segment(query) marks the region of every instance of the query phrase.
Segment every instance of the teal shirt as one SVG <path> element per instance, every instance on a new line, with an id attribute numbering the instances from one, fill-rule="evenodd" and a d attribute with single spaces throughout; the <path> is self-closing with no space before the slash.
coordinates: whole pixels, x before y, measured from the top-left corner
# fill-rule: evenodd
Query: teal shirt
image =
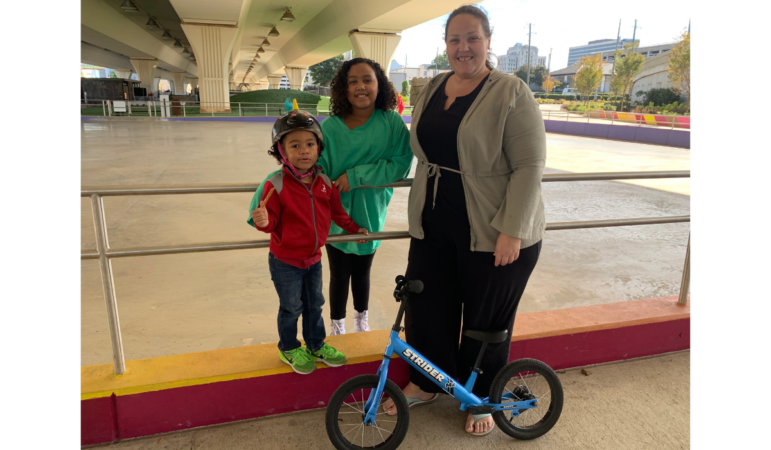
<path id="1" fill-rule="evenodd" d="M 317 163 L 334 183 L 343 173 L 347 173 L 351 191 L 341 194 L 341 202 L 344 209 L 358 225 L 373 233 L 383 231 L 388 205 L 393 194 L 393 188 L 369 189 L 356 189 L 362 186 L 380 186 L 404 179 L 409 173 L 413 157 L 410 147 L 408 130 L 401 116 L 396 112 L 376 109 L 368 121 L 363 125 L 352 130 L 348 129 L 341 117 L 332 116 L 321 122 L 325 148 Z M 346 253 L 362 255 L 372 254 L 380 245 L 380 241 L 370 241 L 364 245 L 353 242 L 329 244 Z M 329 234 L 348 234 L 333 222 Z M 253 197 L 259 202 L 264 181 Z M 256 207 L 254 200 L 249 212 Z"/>

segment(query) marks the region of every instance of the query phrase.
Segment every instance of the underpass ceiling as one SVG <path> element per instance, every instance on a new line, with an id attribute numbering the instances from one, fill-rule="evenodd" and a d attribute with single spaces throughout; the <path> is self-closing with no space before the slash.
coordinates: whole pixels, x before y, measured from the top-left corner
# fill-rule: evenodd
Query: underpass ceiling
<path id="1" fill-rule="evenodd" d="M 170 71 L 185 71 L 193 76 L 197 76 L 197 68 L 190 56 L 182 54 L 184 47 L 189 47 L 189 43 L 180 25 L 180 20 L 168 0 L 135 0 L 134 4 L 139 8 L 141 12 L 127 12 L 120 8 L 121 0 L 81 0 L 81 42 L 127 57 L 150 57 L 158 59 L 158 67 Z M 145 27 L 150 16 L 161 28 L 153 29 Z M 167 29 L 174 39 L 162 39 L 163 31 Z M 183 47 L 174 47 L 175 39 L 179 40 Z"/>
<path id="2" fill-rule="evenodd" d="M 238 53 L 234 60 L 234 72 L 243 74 L 249 66 L 262 42 L 267 38 L 271 45 L 264 47 L 254 71 L 259 67 L 266 64 L 270 60 L 304 27 L 321 11 L 330 4 L 333 0 L 305 0 L 295 1 L 291 8 L 296 20 L 292 22 L 280 21 L 287 5 L 286 1 L 278 0 L 263 2 L 253 1 L 246 16 L 238 48 Z M 277 37 L 268 36 L 268 32 L 274 25 L 281 35 Z"/>
<path id="3" fill-rule="evenodd" d="M 154 35 L 165 44 L 173 48 L 174 40 L 167 40 L 161 39 L 164 29 L 168 30 L 171 35 L 187 48 L 190 48 L 190 44 L 184 32 L 181 27 L 181 21 L 175 10 L 172 6 L 169 0 L 132 0 L 135 5 L 140 9 L 140 12 L 128 12 L 121 9 L 123 0 L 103 0 L 126 17 L 135 23 L 144 28 Z M 150 29 L 145 27 L 149 17 L 151 17 L 160 25 L 161 29 Z"/>
<path id="4" fill-rule="evenodd" d="M 160 38 L 165 29 L 184 46 L 193 51 L 181 26 L 182 22 L 221 24 L 236 24 L 239 29 L 231 55 L 232 70 L 237 82 L 242 80 L 260 45 L 267 38 L 270 44 L 265 46 L 249 76 L 252 81 L 263 78 L 270 74 L 283 74 L 285 66 L 309 66 L 352 49 L 348 34 L 353 30 L 397 33 L 447 13 L 468 0 L 389 0 L 367 1 L 343 0 L 269 0 L 132 0 L 141 12 L 129 13 L 121 9 L 122 0 L 82 0 L 83 11 L 95 2 L 102 2 L 157 40 L 157 44 L 133 47 L 131 39 L 114 39 L 105 35 L 109 30 L 102 29 L 98 31 L 82 25 L 82 41 L 127 56 L 158 57 L 159 61 L 159 67 L 169 70 L 186 70 L 198 73 L 193 61 L 181 54 L 183 49 L 174 46 L 174 41 Z M 289 22 L 280 20 L 288 5 L 296 20 Z M 161 29 L 148 29 L 145 25 L 150 16 L 160 25 Z M 273 38 L 267 34 L 274 25 L 281 35 Z M 176 62 L 174 66 L 156 55 L 163 53 Z M 169 48 L 151 55 L 151 48 L 161 45 Z M 181 57 L 168 53 L 169 49 Z"/>

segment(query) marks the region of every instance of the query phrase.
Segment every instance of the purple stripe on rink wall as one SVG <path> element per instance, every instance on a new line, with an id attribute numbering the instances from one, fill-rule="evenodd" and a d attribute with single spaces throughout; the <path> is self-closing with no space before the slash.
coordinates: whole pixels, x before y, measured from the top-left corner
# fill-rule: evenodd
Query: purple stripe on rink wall
<path id="1" fill-rule="evenodd" d="M 690 149 L 690 131 L 686 131 L 663 128 L 654 128 L 619 125 L 585 123 L 550 120 L 544 120 L 546 132 L 626 141 L 671 146 Z"/>

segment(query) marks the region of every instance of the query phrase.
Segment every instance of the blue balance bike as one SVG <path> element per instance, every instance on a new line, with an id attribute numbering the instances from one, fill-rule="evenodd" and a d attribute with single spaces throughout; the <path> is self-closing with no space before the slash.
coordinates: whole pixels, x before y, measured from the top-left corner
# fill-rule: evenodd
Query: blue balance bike
<path id="1" fill-rule="evenodd" d="M 490 413 L 498 427 L 510 436 L 523 440 L 535 439 L 548 432 L 558 421 L 563 407 L 563 391 L 561 383 L 555 372 L 543 362 L 532 359 L 521 359 L 510 363 L 500 370 L 492 384 L 489 397 L 480 398 L 472 393 L 483 355 L 488 344 L 504 342 L 508 337 L 507 330 L 489 332 L 465 330 L 464 335 L 482 342 L 480 353 L 466 383 L 462 385 L 433 364 L 398 336 L 409 293 L 420 293 L 423 289 L 422 281 L 408 281 L 402 276 L 397 276 L 394 294 L 397 302 L 401 302 L 397 318 L 390 334 L 381 365 L 376 374 L 356 376 L 342 384 L 331 397 L 326 412 L 326 430 L 331 441 L 338 450 L 373 448 L 388 450 L 396 449 L 405 438 L 409 425 L 409 404 L 399 387 L 387 378 L 388 367 L 393 353 L 397 353 L 401 358 L 459 401 L 461 410 L 474 414 Z M 383 405 L 389 397 L 393 400 L 397 413 L 393 415 L 386 415 Z"/>

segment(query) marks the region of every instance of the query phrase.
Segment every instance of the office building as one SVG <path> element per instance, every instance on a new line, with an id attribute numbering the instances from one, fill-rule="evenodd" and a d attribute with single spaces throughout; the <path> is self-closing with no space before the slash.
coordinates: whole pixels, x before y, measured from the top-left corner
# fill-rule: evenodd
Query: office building
<path id="1" fill-rule="evenodd" d="M 499 63 L 499 69 L 505 72 L 515 72 L 522 66 L 527 65 L 528 59 L 528 47 L 520 43 L 516 43 L 514 47 L 510 47 L 505 55 L 498 55 Z M 534 46 L 529 46 L 530 60 L 530 65 L 533 66 L 539 65 L 538 48 Z"/>
<path id="2" fill-rule="evenodd" d="M 567 66 L 571 66 L 577 63 L 580 58 L 582 57 L 610 51 L 611 52 L 615 51 L 617 43 L 616 44 L 616 39 L 602 39 L 600 40 L 590 41 L 587 45 L 583 45 L 569 48 L 569 53 Z M 623 48 L 624 45 L 633 43 L 631 39 L 621 39 L 618 43 L 618 48 Z M 639 44 L 639 40 L 635 41 Z"/>

